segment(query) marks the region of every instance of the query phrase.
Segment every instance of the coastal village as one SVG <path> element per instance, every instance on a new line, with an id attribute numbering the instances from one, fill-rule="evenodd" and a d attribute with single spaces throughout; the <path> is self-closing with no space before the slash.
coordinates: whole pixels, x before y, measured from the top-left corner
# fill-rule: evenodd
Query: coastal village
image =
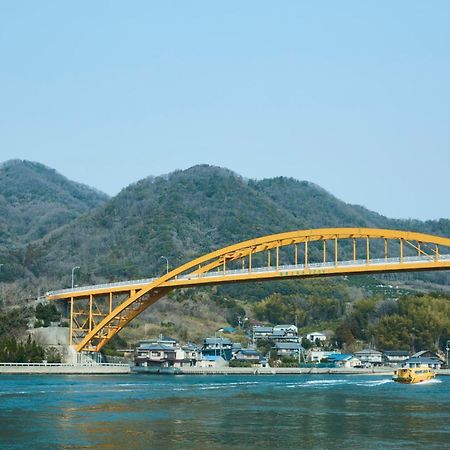
<path id="1" fill-rule="evenodd" d="M 120 352 L 129 357 L 134 356 L 134 370 L 138 372 L 159 373 L 171 373 L 186 367 L 208 368 L 241 367 L 263 368 L 270 367 L 309 367 L 358 369 L 384 366 L 389 367 L 417 367 L 425 365 L 433 369 L 442 369 L 446 364 L 443 356 L 428 350 L 424 350 L 414 354 L 403 350 L 380 351 L 370 348 L 363 349 L 352 353 L 343 353 L 333 345 L 332 336 L 324 332 L 312 332 L 303 337 L 298 335 L 298 328 L 291 323 L 273 326 L 254 325 L 247 333 L 248 343 L 246 347 L 232 339 L 236 331 L 232 326 L 219 330 L 221 336 L 206 337 L 201 346 L 191 342 L 183 344 L 168 336 L 161 336 L 155 339 L 142 340 L 136 350 L 124 349 Z"/>

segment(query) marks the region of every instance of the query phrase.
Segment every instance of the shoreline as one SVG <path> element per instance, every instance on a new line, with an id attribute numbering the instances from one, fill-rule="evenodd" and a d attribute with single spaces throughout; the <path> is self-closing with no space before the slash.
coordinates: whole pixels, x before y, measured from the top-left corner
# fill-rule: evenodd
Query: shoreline
<path id="1" fill-rule="evenodd" d="M 345 375 L 387 375 L 392 376 L 394 369 L 392 368 L 375 368 L 359 369 L 337 368 L 269 368 L 231 368 L 227 367 L 219 368 L 200 368 L 191 367 L 187 368 L 181 368 L 179 374 L 182 375 L 243 375 L 332 375 L 336 374 Z"/>
<path id="2" fill-rule="evenodd" d="M 117 375 L 123 374 L 124 375 L 132 373 L 129 364 L 87 364 L 83 365 L 69 364 L 46 364 L 8 363 L 0 363 L 0 375 L 16 374 L 31 375 L 106 375 L 110 374 Z"/>
<path id="3" fill-rule="evenodd" d="M 395 368 L 389 367 L 379 367 L 354 369 L 348 368 L 272 368 L 268 367 L 264 368 L 257 367 L 251 368 L 238 368 L 222 367 L 218 368 L 210 367 L 205 368 L 195 367 L 176 368 L 173 373 L 142 373 L 138 375 L 166 375 L 170 376 L 177 375 L 284 375 L 351 375 L 382 376 L 392 376 Z M 62 364 L 24 364 L 2 363 L 0 366 L 0 375 L 111 375 L 137 375 L 138 373 L 133 371 L 132 367 L 126 364 L 102 364 L 84 365 Z M 441 369 L 436 371 L 436 376 L 450 376 L 450 369 Z"/>

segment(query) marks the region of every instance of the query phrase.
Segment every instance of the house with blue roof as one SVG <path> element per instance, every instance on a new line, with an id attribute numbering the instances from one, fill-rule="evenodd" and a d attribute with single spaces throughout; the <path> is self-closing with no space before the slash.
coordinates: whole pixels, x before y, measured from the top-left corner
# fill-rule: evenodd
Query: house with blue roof
<path id="1" fill-rule="evenodd" d="M 202 359 L 206 360 L 207 357 L 213 356 L 217 357 L 218 356 L 222 357 L 225 361 L 229 361 L 232 357 L 233 344 L 231 340 L 227 338 L 219 337 L 212 338 L 208 338 L 204 339 L 203 344 L 201 351 L 202 355 Z"/>
<path id="2" fill-rule="evenodd" d="M 356 366 L 360 366 L 362 361 L 354 356 L 355 355 L 349 354 L 333 353 L 326 358 L 328 362 L 333 364 L 337 367 L 352 368 Z"/>

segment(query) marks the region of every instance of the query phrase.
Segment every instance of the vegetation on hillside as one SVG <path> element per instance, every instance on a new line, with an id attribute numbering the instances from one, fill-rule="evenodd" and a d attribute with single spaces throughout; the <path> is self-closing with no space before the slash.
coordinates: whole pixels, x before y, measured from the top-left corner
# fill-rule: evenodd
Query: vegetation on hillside
<path id="1" fill-rule="evenodd" d="M 164 254 L 172 268 L 206 252 L 246 239 L 294 229 L 339 226 L 397 228 L 450 236 L 450 221 L 446 219 L 428 222 L 389 219 L 362 207 L 346 204 L 312 183 L 281 177 L 261 181 L 247 180 L 225 169 L 202 165 L 160 177 L 149 177 L 127 187 L 111 200 L 96 191 L 68 180 L 45 166 L 25 161 L 11 161 L 0 166 L 0 265 L 1 301 L 9 308 L 23 298 L 36 297 L 36 293 L 70 286 L 72 267 L 80 266 L 75 275 L 75 285 L 157 276 L 165 272 L 165 262 L 159 257 Z M 124 334 L 134 340 L 153 334 L 175 334 L 181 338 L 199 338 L 227 324 L 238 325 L 242 316 L 251 316 L 253 320 L 272 323 L 295 322 L 305 331 L 314 327 L 332 329 L 341 345 L 348 346 L 363 342 L 388 348 L 426 345 L 438 348 L 447 334 L 448 323 L 444 321 L 448 300 L 409 296 L 407 301 L 402 298 L 408 292 L 378 287 L 379 282 L 367 277 L 358 277 L 356 282 L 344 280 L 283 281 L 233 285 L 175 293 L 153 307 L 125 330 Z M 448 283 L 449 275 L 442 272 L 413 276 L 442 283 Z M 49 310 L 37 311 L 39 324 L 49 324 L 57 314 Z M 282 251 L 282 261 L 291 262 L 292 255 Z M 420 323 L 427 329 L 431 326 L 436 334 L 427 335 L 422 329 Z M 309 250 L 314 257 L 314 245 Z M 341 252 L 349 251 L 344 245 Z"/>
<path id="2" fill-rule="evenodd" d="M 41 346 L 37 345 L 35 341 L 31 339 L 31 334 L 25 340 L 26 331 L 30 318 L 33 314 L 32 310 L 28 308 L 15 308 L 8 311 L 0 311 L 0 362 L 14 362 L 18 363 L 35 362 L 42 362 L 45 358 L 45 351 Z"/>
<path id="3" fill-rule="evenodd" d="M 349 298 L 345 299 L 334 298 L 332 295 L 325 297 L 313 295 L 304 297 L 273 294 L 253 306 L 256 317 L 264 323 L 274 324 L 297 322 L 301 335 L 318 327 L 320 331 L 330 327 L 335 334 L 335 342 L 339 347 L 351 350 L 367 345 L 383 350 L 405 350 L 418 351 L 423 349 L 444 350 L 450 337 L 450 297 L 431 295 L 409 295 L 394 299 L 387 299 L 380 296 L 371 296 L 351 302 Z"/>

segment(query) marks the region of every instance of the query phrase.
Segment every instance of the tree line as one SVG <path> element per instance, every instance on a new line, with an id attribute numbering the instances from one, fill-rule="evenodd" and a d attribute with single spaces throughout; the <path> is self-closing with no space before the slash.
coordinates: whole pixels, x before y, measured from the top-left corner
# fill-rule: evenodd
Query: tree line
<path id="1" fill-rule="evenodd" d="M 397 299 L 385 299 L 377 295 L 352 302 L 338 298 L 314 296 L 306 297 L 273 294 L 252 307 L 257 319 L 271 324 L 290 323 L 297 323 L 300 333 L 308 332 L 313 328 L 320 330 L 330 328 L 335 334 L 335 342 L 339 347 L 350 350 L 359 346 L 370 345 L 380 350 L 407 350 L 415 352 L 426 349 L 443 351 L 450 336 L 450 296 L 426 294 L 405 295 Z"/>

